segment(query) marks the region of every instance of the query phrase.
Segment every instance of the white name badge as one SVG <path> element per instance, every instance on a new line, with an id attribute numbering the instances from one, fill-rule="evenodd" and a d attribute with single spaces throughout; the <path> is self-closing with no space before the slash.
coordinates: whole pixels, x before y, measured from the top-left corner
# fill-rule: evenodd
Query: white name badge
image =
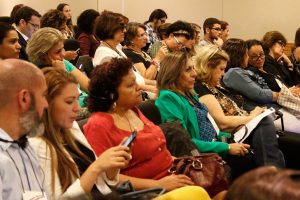
<path id="1" fill-rule="evenodd" d="M 37 191 L 26 191 L 21 195 L 23 196 L 23 200 L 47 200 L 47 196 L 46 196 L 45 192 Z"/>

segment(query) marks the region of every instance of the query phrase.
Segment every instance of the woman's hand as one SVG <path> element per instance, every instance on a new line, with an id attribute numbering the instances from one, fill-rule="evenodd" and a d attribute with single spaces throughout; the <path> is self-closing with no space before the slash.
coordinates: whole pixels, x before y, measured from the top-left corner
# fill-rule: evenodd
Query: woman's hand
<path id="1" fill-rule="evenodd" d="M 131 158 L 131 155 L 127 152 L 129 152 L 129 148 L 124 146 L 117 146 L 108 149 L 101 154 L 94 163 L 100 171 L 117 170 L 126 166 Z"/>
<path id="2" fill-rule="evenodd" d="M 65 54 L 64 59 L 68 60 L 71 61 L 69 60 L 74 60 L 78 55 L 76 51 L 65 51 Z"/>
<path id="3" fill-rule="evenodd" d="M 165 188 L 168 191 L 170 191 L 174 189 L 189 185 L 194 185 L 194 184 L 190 178 L 188 176 L 184 175 L 169 175 L 171 176 L 167 176 L 158 180 L 158 186 L 161 187 Z"/>
<path id="4" fill-rule="evenodd" d="M 168 53 L 169 51 L 167 46 L 165 45 L 163 45 L 158 51 L 155 57 L 155 60 L 159 63 L 161 62 Z"/>
<path id="5" fill-rule="evenodd" d="M 250 112 L 250 116 L 256 117 L 257 116 L 263 112 L 264 112 L 265 108 L 259 107 L 258 106 L 256 107 Z"/>
<path id="6" fill-rule="evenodd" d="M 288 57 L 284 52 L 278 59 L 278 61 L 283 60 L 283 61 L 289 68 L 293 68 L 293 64 L 292 63 Z"/>
<path id="7" fill-rule="evenodd" d="M 52 67 L 54 67 L 58 69 L 61 69 L 66 71 L 66 69 L 63 61 L 59 60 L 55 60 L 50 58 L 51 59 Z"/>
<path id="8" fill-rule="evenodd" d="M 292 96 L 299 97 L 300 95 L 300 88 L 295 86 L 289 88 L 290 92 L 294 95 Z"/>
<path id="9" fill-rule="evenodd" d="M 251 147 L 250 146 L 249 144 L 237 143 L 232 143 L 230 144 L 229 145 L 229 154 L 232 155 L 240 156 L 244 156 L 249 153 L 249 150 L 247 150 Z"/>

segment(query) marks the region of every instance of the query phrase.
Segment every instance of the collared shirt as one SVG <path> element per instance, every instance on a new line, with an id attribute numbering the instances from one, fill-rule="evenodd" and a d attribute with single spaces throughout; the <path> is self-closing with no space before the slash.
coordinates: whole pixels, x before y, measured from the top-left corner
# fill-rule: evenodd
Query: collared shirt
<path id="1" fill-rule="evenodd" d="M 22 193 L 25 191 L 35 191 L 39 192 L 41 191 L 45 191 L 43 186 L 44 176 L 37 159 L 34 151 L 32 147 L 28 144 L 25 149 L 21 149 L 18 144 L 14 143 L 8 143 L 0 141 L 0 200 L 22 200 Z M 3 140 L 14 141 L 4 130 L 0 128 L 0 138 L 5 139 Z"/>
<path id="2" fill-rule="evenodd" d="M 159 39 L 156 33 L 152 27 L 151 28 L 150 22 L 145 25 L 146 27 L 147 39 L 147 43 L 151 43 L 150 44 L 148 48 L 150 49 L 153 43 L 157 41 L 159 41 Z"/>
<path id="3" fill-rule="evenodd" d="M 25 39 L 23 40 L 28 41 L 29 37 L 24 34 L 16 28 L 17 32 L 21 34 L 21 36 Z"/>

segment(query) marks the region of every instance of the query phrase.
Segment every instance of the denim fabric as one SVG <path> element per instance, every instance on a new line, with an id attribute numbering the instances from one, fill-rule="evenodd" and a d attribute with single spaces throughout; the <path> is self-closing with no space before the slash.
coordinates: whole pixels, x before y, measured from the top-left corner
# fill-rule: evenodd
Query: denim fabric
<path id="1" fill-rule="evenodd" d="M 252 147 L 254 150 L 254 158 L 257 166 L 272 165 L 283 168 L 285 167 L 285 163 L 284 158 L 282 153 L 279 149 L 278 143 L 276 135 L 276 131 L 273 120 L 269 117 L 264 117 L 261 121 L 253 131 L 251 135 L 245 140 L 245 143 L 249 143 Z"/>

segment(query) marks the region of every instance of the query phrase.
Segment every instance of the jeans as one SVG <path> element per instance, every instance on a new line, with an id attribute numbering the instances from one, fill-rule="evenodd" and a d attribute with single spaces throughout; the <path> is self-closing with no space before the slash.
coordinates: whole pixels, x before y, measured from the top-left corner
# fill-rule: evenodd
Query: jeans
<path id="1" fill-rule="evenodd" d="M 257 166 L 273 165 L 277 167 L 284 168 L 285 164 L 284 157 L 282 153 L 279 149 L 278 143 L 276 135 L 276 130 L 274 124 L 273 119 L 267 116 L 267 117 L 263 118 L 247 139 L 243 142 L 250 144 L 252 149 L 254 150 L 254 159 Z"/>

